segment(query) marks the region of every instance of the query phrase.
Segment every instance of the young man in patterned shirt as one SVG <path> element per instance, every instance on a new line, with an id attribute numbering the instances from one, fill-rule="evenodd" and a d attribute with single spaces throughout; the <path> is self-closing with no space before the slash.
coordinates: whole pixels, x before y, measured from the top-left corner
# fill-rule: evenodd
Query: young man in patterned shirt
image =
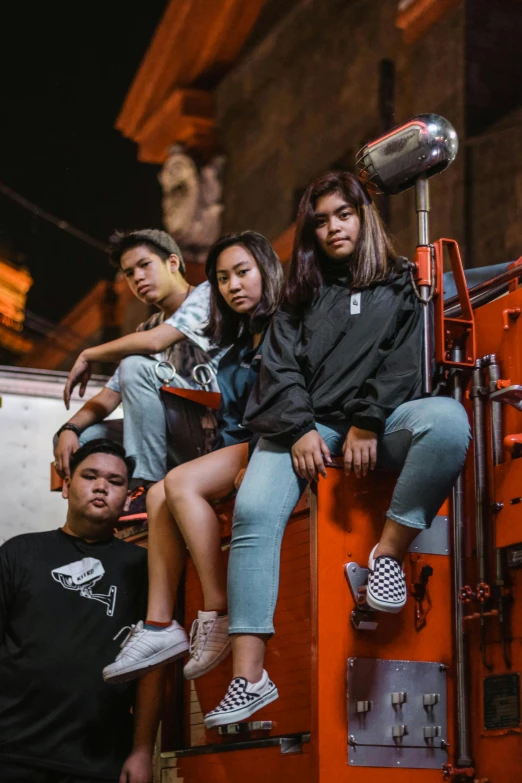
<path id="1" fill-rule="evenodd" d="M 208 317 L 210 289 L 208 281 L 194 288 L 185 278 L 185 267 L 179 247 L 169 234 L 160 230 L 146 229 L 125 234 L 116 234 L 111 240 L 110 256 L 112 264 L 122 271 L 133 294 L 142 302 L 159 310 L 132 334 L 82 351 L 71 370 L 65 386 L 64 399 L 68 409 L 72 390 L 79 384 L 82 397 L 89 379 L 93 362 L 121 362 L 115 374 L 98 394 L 91 399 L 58 431 L 54 447 L 55 465 L 60 475 L 69 476 L 69 459 L 80 445 L 95 438 L 106 437 L 123 441 L 126 451 L 136 459 L 133 501 L 126 515 L 128 519 L 136 520 L 145 518 L 145 494 L 149 486 L 163 478 L 167 469 L 167 431 L 164 407 L 160 397 L 160 387 L 165 384 L 165 370 L 169 371 L 169 364 L 158 367 L 158 362 L 169 362 L 171 378 L 167 385 L 186 388 L 201 388 L 193 376 L 194 366 L 205 364 L 215 369 L 221 352 L 212 346 L 203 333 Z M 125 419 L 105 420 L 121 402 L 123 406 Z M 218 390 L 213 379 L 209 389 Z"/>

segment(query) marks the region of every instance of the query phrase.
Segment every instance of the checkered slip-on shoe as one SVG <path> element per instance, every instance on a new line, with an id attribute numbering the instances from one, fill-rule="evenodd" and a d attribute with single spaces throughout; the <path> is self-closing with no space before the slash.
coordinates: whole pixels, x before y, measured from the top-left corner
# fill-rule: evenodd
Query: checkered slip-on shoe
<path id="1" fill-rule="evenodd" d="M 276 687 L 269 678 L 267 673 L 264 669 L 262 677 L 258 683 L 252 684 L 242 677 L 237 677 L 232 680 L 225 696 L 218 706 L 204 717 L 204 724 L 207 729 L 217 726 L 226 725 L 247 719 L 264 706 L 276 700 L 279 695 Z"/>
<path id="2" fill-rule="evenodd" d="M 377 548 L 377 544 L 370 553 L 368 565 L 369 571 L 366 598 L 366 602 L 372 609 L 392 613 L 397 613 L 405 606 L 407 598 L 406 580 L 402 566 L 395 558 L 386 555 L 374 558 L 374 554 Z"/>

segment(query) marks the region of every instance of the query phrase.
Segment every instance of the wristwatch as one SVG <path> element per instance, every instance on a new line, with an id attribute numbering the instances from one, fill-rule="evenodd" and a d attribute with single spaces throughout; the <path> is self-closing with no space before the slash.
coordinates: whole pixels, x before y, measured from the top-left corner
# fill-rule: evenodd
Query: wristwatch
<path id="1" fill-rule="evenodd" d="M 59 437 L 62 432 L 69 430 L 75 433 L 79 439 L 82 431 L 76 424 L 70 423 L 66 423 L 60 427 L 56 434 L 56 437 Z"/>

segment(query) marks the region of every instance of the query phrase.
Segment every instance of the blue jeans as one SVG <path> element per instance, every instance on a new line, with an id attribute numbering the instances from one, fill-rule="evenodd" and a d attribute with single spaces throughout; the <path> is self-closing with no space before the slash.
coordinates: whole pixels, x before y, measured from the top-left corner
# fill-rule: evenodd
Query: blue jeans
<path id="1" fill-rule="evenodd" d="M 283 534 L 292 512 L 307 484 L 306 480 L 299 478 L 294 471 L 289 450 L 261 438 L 255 450 L 236 498 L 228 572 L 229 614 L 229 633 L 270 634 L 274 632 L 273 617 L 278 592 L 280 551 Z M 434 397 L 406 403 L 398 407 L 387 420 L 384 433 L 378 441 L 378 467 L 394 471 L 401 471 L 395 487 L 387 517 L 401 524 L 420 529 L 429 527 L 451 489 L 463 466 L 470 439 L 470 428 L 464 408 L 452 399 Z M 348 430 L 348 425 L 317 424 L 317 429 L 334 455 L 339 455 Z"/>
<path id="2" fill-rule="evenodd" d="M 155 371 L 157 359 L 148 356 L 132 355 L 123 359 L 119 366 L 120 389 L 125 418 L 103 421 L 88 428 L 80 435 L 80 445 L 97 438 L 107 438 L 123 444 L 128 455 L 135 456 L 136 462 L 135 477 L 146 481 L 157 482 L 165 477 L 167 470 L 167 449 L 168 433 L 164 406 L 160 396 L 160 388 L 164 385 L 176 387 L 189 387 L 182 377 L 177 376 L 168 384 L 158 378 Z"/>

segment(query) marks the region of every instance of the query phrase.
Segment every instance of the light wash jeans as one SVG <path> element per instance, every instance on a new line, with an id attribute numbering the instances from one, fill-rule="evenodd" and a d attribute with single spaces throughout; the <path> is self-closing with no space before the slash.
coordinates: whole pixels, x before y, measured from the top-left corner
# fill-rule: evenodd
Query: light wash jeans
<path id="1" fill-rule="evenodd" d="M 261 438 L 253 454 L 236 499 L 228 571 L 229 617 L 229 634 L 270 634 L 274 633 L 273 618 L 278 592 L 281 542 L 285 528 L 292 512 L 307 484 L 306 480 L 299 478 L 294 471 L 289 450 Z M 463 466 L 470 439 L 470 428 L 464 408 L 452 399 L 433 397 L 405 403 L 397 408 L 386 421 L 385 431 L 378 441 L 378 467 L 400 472 L 387 516 L 394 521 L 420 530 L 429 526 L 449 493 Z M 317 429 L 334 455 L 340 455 L 348 426 L 317 424 Z"/>
<path id="2" fill-rule="evenodd" d="M 146 481 L 157 482 L 165 477 L 167 470 L 167 428 L 165 411 L 159 392 L 162 385 L 183 386 L 183 379 L 178 376 L 170 384 L 166 384 L 156 377 L 155 369 L 158 359 L 139 355 L 131 355 L 122 360 L 119 366 L 119 379 L 125 418 L 103 421 L 88 428 L 81 434 L 80 445 L 97 438 L 106 438 L 117 441 L 125 447 L 126 453 L 135 457 L 136 461 L 135 477 Z"/>

